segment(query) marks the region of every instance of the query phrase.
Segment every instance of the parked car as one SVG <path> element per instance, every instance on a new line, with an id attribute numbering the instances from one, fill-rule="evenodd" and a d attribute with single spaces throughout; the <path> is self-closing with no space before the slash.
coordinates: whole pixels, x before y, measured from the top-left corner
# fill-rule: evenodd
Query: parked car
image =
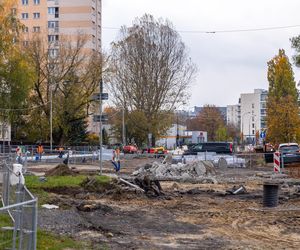
<path id="1" fill-rule="evenodd" d="M 132 154 L 137 153 L 138 149 L 136 146 L 132 145 L 127 145 L 123 147 L 123 152 L 126 153 Z"/>
<path id="2" fill-rule="evenodd" d="M 300 163 L 300 149 L 298 144 L 296 143 L 284 143 L 279 145 L 278 150 L 281 153 L 283 162 L 285 164 Z"/>
<path id="3" fill-rule="evenodd" d="M 149 154 L 164 155 L 168 153 L 168 149 L 167 151 L 163 146 L 158 146 L 160 147 L 144 148 L 142 149 L 142 153 L 146 153 L 145 152 Z"/>
<path id="4" fill-rule="evenodd" d="M 184 152 L 184 155 L 196 155 L 200 152 L 214 152 L 218 154 L 232 154 L 233 152 L 233 144 L 229 142 L 207 142 L 205 143 L 200 143 L 196 144 L 188 149 L 188 150 Z"/>

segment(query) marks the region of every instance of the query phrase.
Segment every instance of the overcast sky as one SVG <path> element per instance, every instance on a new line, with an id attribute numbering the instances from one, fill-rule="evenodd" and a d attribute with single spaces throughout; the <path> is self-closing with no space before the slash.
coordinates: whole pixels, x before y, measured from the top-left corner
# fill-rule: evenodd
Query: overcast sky
<path id="1" fill-rule="evenodd" d="M 265 31 L 229 33 L 204 34 L 194 33 L 180 33 L 183 41 L 186 45 L 193 62 L 198 66 L 198 74 L 190 90 L 191 98 L 188 107 L 199 106 L 206 104 L 214 104 L 218 106 L 225 106 L 229 104 L 236 104 L 241 93 L 253 92 L 255 88 L 268 88 L 267 75 L 267 62 L 277 53 L 279 48 L 285 49 L 290 59 L 295 52 L 291 49 L 289 38 L 300 34 L 300 27 L 293 28 Z M 300 19 L 299 15 L 300 5 L 300 0 L 254 0 L 250 1 L 240 0 L 187 0 L 183 1 L 177 0 L 103 0 L 103 46 L 105 50 L 109 50 L 110 43 L 117 37 L 118 30 L 104 28 L 113 27 L 118 28 L 123 25 L 130 26 L 136 17 L 140 17 L 146 13 L 151 14 L 156 18 L 170 19 L 177 31 L 198 30 L 212 31 L 217 30 L 232 30 L 296 25 L 300 25 Z M 300 69 L 294 68 L 296 82 L 300 81 Z"/>

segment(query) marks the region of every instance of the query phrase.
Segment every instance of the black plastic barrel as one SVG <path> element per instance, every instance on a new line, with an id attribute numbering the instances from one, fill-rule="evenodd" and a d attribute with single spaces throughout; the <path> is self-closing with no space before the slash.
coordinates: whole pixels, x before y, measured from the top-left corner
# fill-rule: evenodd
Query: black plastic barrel
<path id="1" fill-rule="evenodd" d="M 278 196 L 279 186 L 278 184 L 268 183 L 264 183 L 263 190 L 263 206 L 266 207 L 276 207 L 278 204 Z"/>

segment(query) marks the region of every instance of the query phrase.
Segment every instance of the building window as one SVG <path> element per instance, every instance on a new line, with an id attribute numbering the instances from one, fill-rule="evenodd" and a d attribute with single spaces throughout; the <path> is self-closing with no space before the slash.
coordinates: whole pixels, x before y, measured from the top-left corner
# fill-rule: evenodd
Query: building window
<path id="1" fill-rule="evenodd" d="M 23 13 L 21 14 L 22 18 L 23 19 L 28 19 L 28 13 Z"/>
<path id="2" fill-rule="evenodd" d="M 28 33 L 29 30 L 27 26 L 24 26 L 23 28 L 23 32 L 26 33 Z"/>
<path id="3" fill-rule="evenodd" d="M 16 15 L 17 11 L 16 8 L 12 8 L 11 11 L 12 11 L 12 15 Z"/>
<path id="4" fill-rule="evenodd" d="M 33 32 L 37 33 L 40 32 L 40 26 L 34 26 L 33 28 Z"/>
<path id="5" fill-rule="evenodd" d="M 59 8 L 57 7 L 48 7 L 48 14 L 51 15 L 55 15 L 55 18 L 58 18 L 59 16 Z"/>
<path id="6" fill-rule="evenodd" d="M 36 12 L 37 13 L 33 13 L 33 18 L 35 19 L 39 19 L 40 17 L 40 13 Z"/>
<path id="7" fill-rule="evenodd" d="M 28 5 L 28 0 L 22 0 L 22 5 Z"/>
<path id="8" fill-rule="evenodd" d="M 56 58 L 58 54 L 58 49 L 49 49 L 49 51 L 48 52 L 50 57 L 52 58 Z"/>
<path id="9" fill-rule="evenodd" d="M 59 41 L 59 35 L 48 35 L 48 42 L 54 42 Z"/>
<path id="10" fill-rule="evenodd" d="M 58 26 L 58 21 L 48 21 L 48 28 L 57 28 Z"/>
<path id="11" fill-rule="evenodd" d="M 37 5 L 39 5 L 40 4 L 40 0 L 34 0 L 34 4 Z"/>
<path id="12" fill-rule="evenodd" d="M 29 41 L 23 41 L 23 46 L 25 47 L 29 45 Z"/>
<path id="13" fill-rule="evenodd" d="M 48 7 L 48 14 L 50 14 L 54 15 L 55 13 L 55 7 Z"/>
<path id="14" fill-rule="evenodd" d="M 255 131 L 253 129 L 252 132 L 253 136 L 255 133 Z"/>

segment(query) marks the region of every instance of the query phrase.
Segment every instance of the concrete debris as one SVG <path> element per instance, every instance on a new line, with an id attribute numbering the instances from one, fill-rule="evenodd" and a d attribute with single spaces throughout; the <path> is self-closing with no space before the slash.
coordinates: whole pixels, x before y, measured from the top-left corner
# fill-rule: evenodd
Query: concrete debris
<path id="1" fill-rule="evenodd" d="M 150 176 L 151 179 L 175 179 L 188 180 L 193 178 L 210 176 L 216 174 L 216 172 L 213 163 L 208 161 L 197 161 L 186 164 L 181 163 L 173 164 L 163 164 L 155 161 L 152 165 L 148 164 L 134 172 L 133 175 L 142 178 L 145 176 Z"/>
<path id="2" fill-rule="evenodd" d="M 77 210 L 81 211 L 82 212 L 92 212 L 97 210 L 101 210 L 101 213 L 105 214 L 113 211 L 114 210 L 110 207 L 106 205 L 99 203 L 91 203 L 83 202 L 76 206 Z"/>
<path id="3" fill-rule="evenodd" d="M 47 180 L 47 178 L 43 176 L 41 176 L 40 178 L 39 176 L 39 181 L 42 182 L 46 182 Z"/>
<path id="4" fill-rule="evenodd" d="M 218 161 L 218 167 L 221 168 L 227 168 L 228 165 L 226 159 L 224 158 L 220 158 Z"/>
<path id="5" fill-rule="evenodd" d="M 57 209 L 60 207 L 55 205 L 49 204 L 43 204 L 41 207 L 48 209 Z"/>
<path id="6" fill-rule="evenodd" d="M 121 178 L 119 178 L 120 181 L 138 190 L 143 192 L 144 190 L 144 189 L 139 187 L 139 186 L 133 184 Z"/>
<path id="7" fill-rule="evenodd" d="M 226 193 L 229 194 L 235 195 L 239 194 L 243 194 L 247 193 L 247 192 L 246 188 L 242 185 L 238 186 L 239 187 L 235 186 L 231 189 L 230 190 L 226 190 Z"/>

